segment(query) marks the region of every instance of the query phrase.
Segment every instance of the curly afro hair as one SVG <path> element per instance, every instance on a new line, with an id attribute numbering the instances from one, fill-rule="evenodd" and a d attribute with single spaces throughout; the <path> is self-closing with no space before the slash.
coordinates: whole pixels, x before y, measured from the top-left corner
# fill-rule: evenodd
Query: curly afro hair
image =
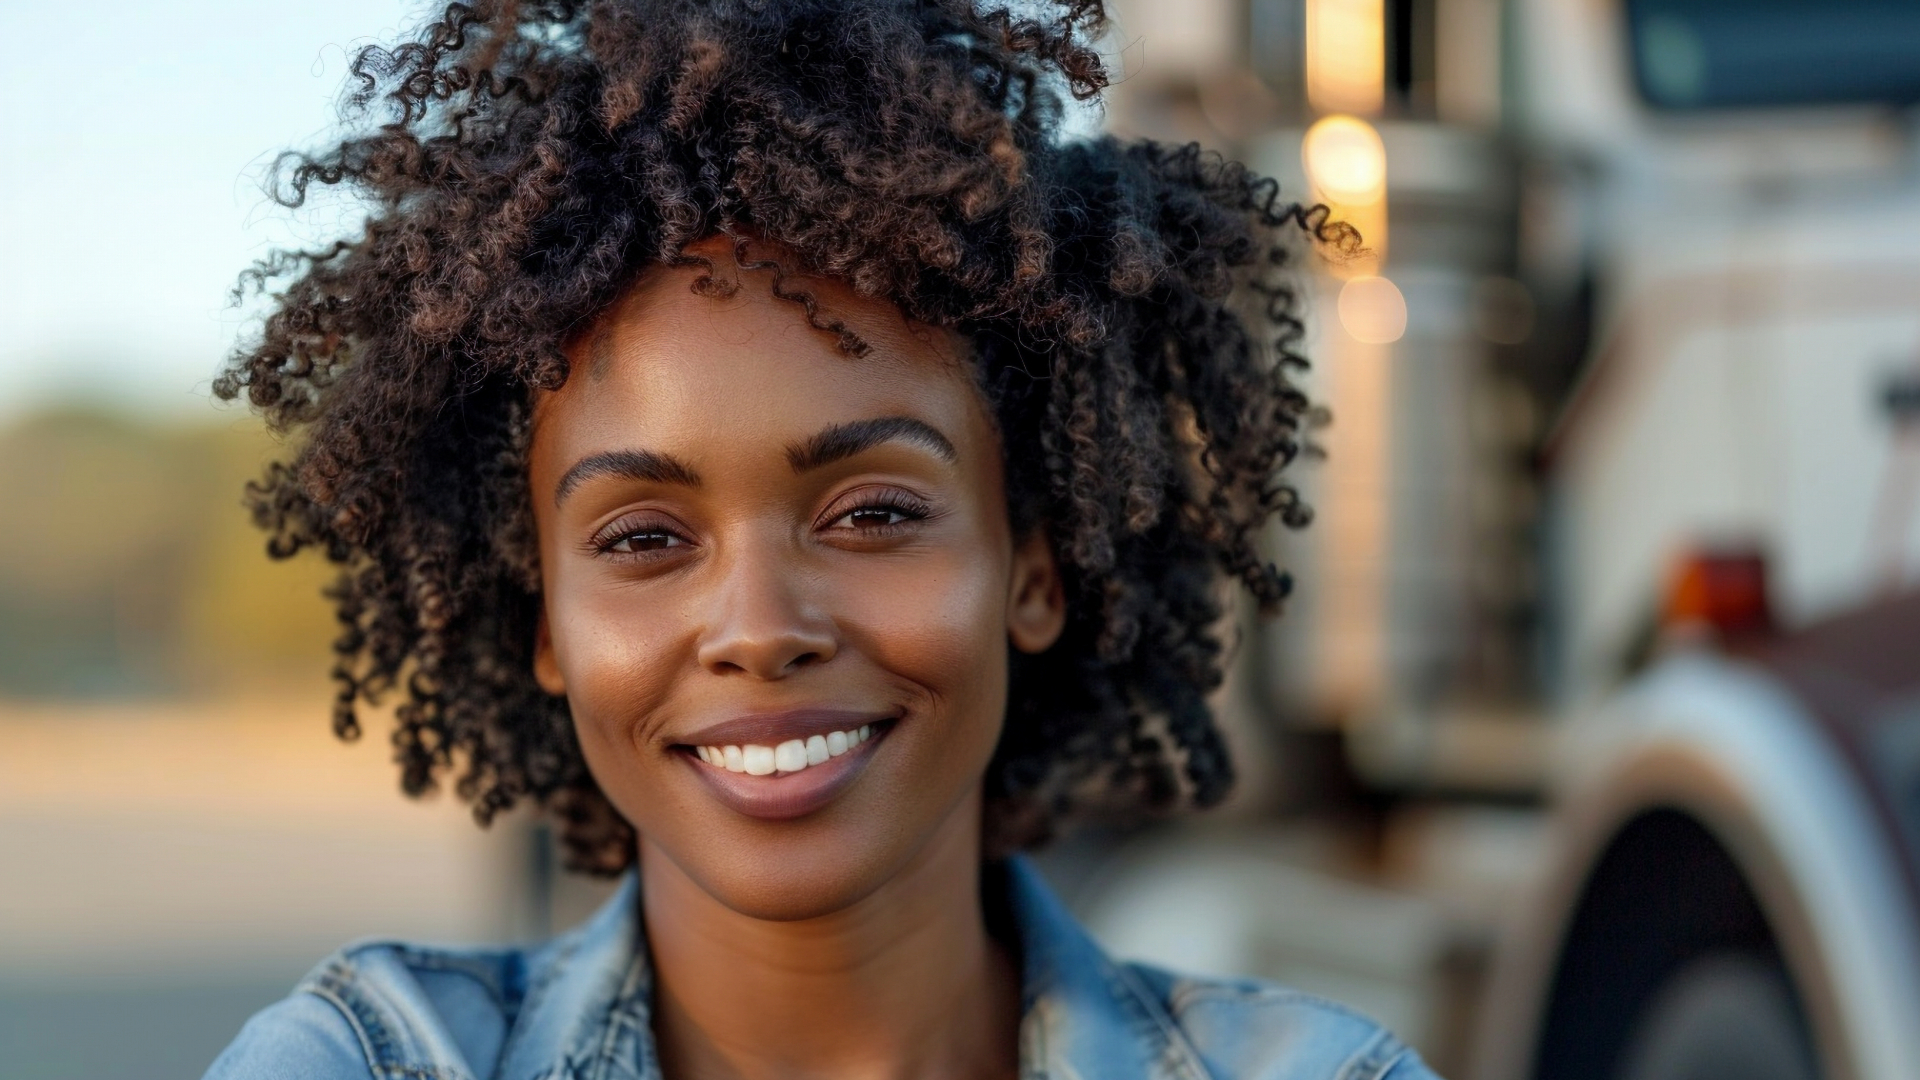
<path id="1" fill-rule="evenodd" d="M 701 263 L 687 248 L 717 234 L 777 251 L 773 289 L 854 357 L 865 345 L 787 275 L 830 276 L 967 338 L 1002 435 L 1014 527 L 1045 530 L 1065 579 L 1070 624 L 1049 652 L 1015 658 L 1004 734 L 986 779 L 990 852 L 1040 844 L 1069 818 L 1216 803 L 1231 787 L 1232 769 L 1205 699 L 1223 678 L 1224 579 L 1237 579 L 1269 610 L 1289 591 L 1260 548 L 1268 518 L 1304 525 L 1308 510 L 1276 474 L 1297 452 L 1311 405 L 1288 379 L 1300 358 L 1296 297 L 1282 274 L 1297 235 L 1351 242 L 1320 210 L 1280 202 L 1275 184 L 1202 150 L 1061 134 L 1066 98 L 1095 99 L 1107 80 L 1091 41 L 1106 18 L 1098 0 L 983 10 L 965 0 L 480 0 L 451 6 L 400 45 L 357 53 L 339 141 L 320 153 L 284 155 L 273 197 L 298 207 L 314 182 L 350 190 L 368 210 L 363 230 L 322 250 L 280 252 L 246 276 L 272 300 L 266 319 L 215 383 L 220 398 L 247 397 L 297 448 L 248 489 L 250 506 L 278 558 L 316 547 L 338 566 L 334 731 L 354 738 L 363 712 L 397 696 L 395 746 L 404 791 L 418 795 L 449 773 L 481 822 L 525 799 L 556 813 L 572 867 L 614 873 L 634 858 L 632 831 L 599 793 L 578 748 L 565 700 L 544 694 L 530 673 L 541 584 L 525 475 L 531 396 L 568 378 L 564 347 L 650 265 Z"/>

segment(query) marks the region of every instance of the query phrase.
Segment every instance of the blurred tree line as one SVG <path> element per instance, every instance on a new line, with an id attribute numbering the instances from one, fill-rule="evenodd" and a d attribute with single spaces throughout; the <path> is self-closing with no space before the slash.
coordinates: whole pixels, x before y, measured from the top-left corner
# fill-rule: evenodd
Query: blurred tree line
<path id="1" fill-rule="evenodd" d="M 318 555 L 273 562 L 241 501 L 244 486 L 280 448 L 259 423 L 249 417 L 192 426 L 162 424 L 104 412 L 75 409 L 28 415 L 0 432 L 0 651 L 0 698 L 194 696 L 317 683 L 326 670 L 334 621 L 319 591 L 332 574 Z"/>

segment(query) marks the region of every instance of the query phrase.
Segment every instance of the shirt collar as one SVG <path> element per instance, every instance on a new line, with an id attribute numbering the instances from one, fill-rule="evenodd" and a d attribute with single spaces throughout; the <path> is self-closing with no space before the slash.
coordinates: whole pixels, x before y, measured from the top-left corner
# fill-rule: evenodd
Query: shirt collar
<path id="1" fill-rule="evenodd" d="M 1107 1076 L 1144 1076 L 1167 1080 L 1208 1080 L 1208 1073 L 1163 1006 L 1131 969 L 1113 962 L 1079 926 L 1026 860 L 1016 856 L 988 880 L 1004 882 L 1006 904 L 1022 954 L 1021 1080 L 1082 1080 Z M 652 971 L 637 915 L 638 886 L 632 873 L 586 925 L 556 940 L 529 959 L 531 981 L 497 1074 L 508 1080 L 661 1080 L 650 1025 Z"/>

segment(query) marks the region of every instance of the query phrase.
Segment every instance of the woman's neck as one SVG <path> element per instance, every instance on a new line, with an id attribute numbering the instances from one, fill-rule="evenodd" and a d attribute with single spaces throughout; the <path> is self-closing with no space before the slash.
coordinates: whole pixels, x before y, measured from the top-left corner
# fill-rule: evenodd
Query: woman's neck
<path id="1" fill-rule="evenodd" d="M 781 922 L 745 916 L 719 903 L 657 850 L 641 844 L 642 900 L 656 977 L 653 1025 L 666 1080 L 788 1080 L 795 1077 L 832 1077 L 850 1080 L 1005 1080 L 1016 1075 L 1020 980 L 1013 959 L 987 932 L 980 896 L 980 845 L 977 801 L 970 812 L 958 812 L 899 875 L 843 911 L 819 918 Z"/>

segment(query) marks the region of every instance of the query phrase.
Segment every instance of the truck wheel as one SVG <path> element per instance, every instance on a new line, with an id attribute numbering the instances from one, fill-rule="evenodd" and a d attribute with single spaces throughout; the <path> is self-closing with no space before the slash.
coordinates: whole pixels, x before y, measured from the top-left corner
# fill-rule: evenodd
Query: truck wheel
<path id="1" fill-rule="evenodd" d="M 1622 1059 L 1621 1080 L 1819 1080 L 1811 1042 L 1786 975 L 1778 963 L 1740 953 L 1719 953 L 1691 962 L 1669 977 L 1651 998 L 1635 1024 Z"/>

